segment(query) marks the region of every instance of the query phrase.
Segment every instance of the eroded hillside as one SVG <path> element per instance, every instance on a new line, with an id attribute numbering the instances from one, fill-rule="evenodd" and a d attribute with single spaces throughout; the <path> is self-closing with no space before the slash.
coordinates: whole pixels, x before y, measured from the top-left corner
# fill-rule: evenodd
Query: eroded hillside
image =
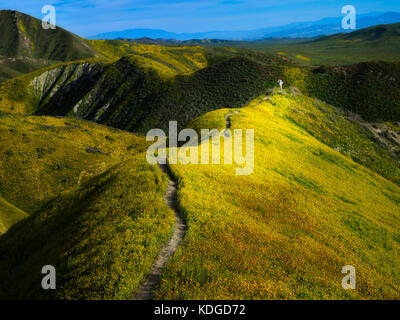
<path id="1" fill-rule="evenodd" d="M 173 64 L 169 55 L 160 63 L 157 56 L 145 57 L 138 55 L 131 55 L 112 62 L 96 60 L 63 64 L 26 75 L 0 84 L 0 110 L 13 113 L 26 114 L 68 116 L 80 118 L 135 132 L 144 133 L 153 128 L 167 129 L 169 120 L 176 120 L 182 126 L 195 117 L 212 110 L 231 106 L 238 107 L 242 106 L 274 85 L 276 79 L 279 75 L 279 67 L 285 62 L 281 58 L 256 54 L 247 56 L 233 55 L 216 55 L 208 59 L 211 64 L 199 70 L 204 54 L 200 56 L 188 52 Z M 191 61 L 192 70 L 178 69 L 182 61 Z"/>

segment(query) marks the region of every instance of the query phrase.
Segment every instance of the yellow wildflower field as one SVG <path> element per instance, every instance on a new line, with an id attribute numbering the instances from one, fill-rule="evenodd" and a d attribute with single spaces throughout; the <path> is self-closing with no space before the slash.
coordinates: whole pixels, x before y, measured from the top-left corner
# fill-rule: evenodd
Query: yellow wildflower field
<path id="1" fill-rule="evenodd" d="M 316 113 L 313 117 L 319 117 L 311 98 L 298 98 L 277 94 L 271 97 L 257 99 L 235 114 L 226 109 L 209 113 L 193 121 L 190 125 L 195 128 L 205 128 L 208 120 L 212 129 L 217 124 L 224 125 L 224 115 L 231 113 L 232 129 L 255 129 L 255 166 L 253 175 L 235 176 L 236 165 L 171 165 L 172 172 L 178 178 L 178 201 L 180 209 L 188 223 L 188 231 L 183 243 L 169 264 L 163 276 L 157 298 L 162 299 L 389 299 L 400 298 L 400 231 L 397 226 L 400 213 L 400 187 L 320 141 L 317 133 L 287 116 L 300 110 Z M 344 276 L 341 272 L 345 264 L 354 266 L 357 273 L 357 290 L 344 290 L 340 284 Z M 343 127 L 350 131 L 355 130 L 350 122 L 343 117 Z"/>

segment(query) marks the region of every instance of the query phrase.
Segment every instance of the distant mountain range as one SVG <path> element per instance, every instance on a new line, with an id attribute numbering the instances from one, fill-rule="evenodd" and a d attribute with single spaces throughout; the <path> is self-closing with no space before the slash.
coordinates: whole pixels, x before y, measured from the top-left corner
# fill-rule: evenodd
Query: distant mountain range
<path id="1" fill-rule="evenodd" d="M 173 39 L 182 41 L 194 39 L 202 39 L 241 40 L 246 40 L 250 41 L 268 38 L 302 38 L 315 37 L 325 35 L 330 35 L 342 32 L 351 32 L 355 30 L 343 30 L 341 26 L 342 17 L 335 17 L 333 18 L 325 18 L 321 20 L 309 22 L 304 22 L 294 23 L 282 26 L 243 31 L 215 31 L 195 33 L 176 33 L 155 29 L 133 29 L 104 33 L 89 37 L 89 39 L 136 39 L 141 38 L 164 39 Z M 394 12 L 379 13 L 375 12 L 357 16 L 357 30 L 377 25 L 397 23 L 400 22 L 400 13 Z"/>

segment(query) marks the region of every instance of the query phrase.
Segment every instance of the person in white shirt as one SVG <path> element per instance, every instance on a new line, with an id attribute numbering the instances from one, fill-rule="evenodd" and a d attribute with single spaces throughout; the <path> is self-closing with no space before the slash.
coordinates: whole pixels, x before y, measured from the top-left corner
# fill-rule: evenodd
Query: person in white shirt
<path id="1" fill-rule="evenodd" d="M 280 85 L 280 89 L 282 92 L 283 88 L 283 82 L 280 78 L 278 81 L 279 87 Z"/>

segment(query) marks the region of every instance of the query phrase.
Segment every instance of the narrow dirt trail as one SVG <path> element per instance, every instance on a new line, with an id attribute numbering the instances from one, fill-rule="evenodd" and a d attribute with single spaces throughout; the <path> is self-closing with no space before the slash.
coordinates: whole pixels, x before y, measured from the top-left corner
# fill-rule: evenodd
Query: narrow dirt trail
<path id="1" fill-rule="evenodd" d="M 153 298 L 154 292 L 160 280 L 163 269 L 168 261 L 173 255 L 186 234 L 187 225 L 178 212 L 177 205 L 177 184 L 169 172 L 167 165 L 160 165 L 161 170 L 169 176 L 169 185 L 164 195 L 164 200 L 170 209 L 174 210 L 175 216 L 175 223 L 173 233 L 171 238 L 168 242 L 162 249 L 159 255 L 156 259 L 151 270 L 146 276 L 143 282 L 138 289 L 134 298 L 136 300 L 152 300 Z"/>
<path id="2" fill-rule="evenodd" d="M 164 195 L 164 200 L 169 208 L 173 210 L 175 214 L 175 223 L 173 233 L 171 238 L 168 242 L 162 249 L 159 255 L 156 259 L 151 270 L 146 276 L 144 280 L 138 289 L 134 297 L 135 300 L 152 300 L 153 298 L 154 292 L 157 286 L 160 281 L 162 272 L 166 264 L 175 252 L 185 236 L 187 228 L 187 224 L 180 215 L 177 208 L 177 186 L 176 182 L 169 172 L 167 165 L 160 165 L 161 170 L 169 176 L 169 185 Z M 229 131 L 231 127 L 231 116 L 240 113 L 240 111 L 236 110 L 225 115 L 226 127 L 222 134 L 229 136 Z"/>

